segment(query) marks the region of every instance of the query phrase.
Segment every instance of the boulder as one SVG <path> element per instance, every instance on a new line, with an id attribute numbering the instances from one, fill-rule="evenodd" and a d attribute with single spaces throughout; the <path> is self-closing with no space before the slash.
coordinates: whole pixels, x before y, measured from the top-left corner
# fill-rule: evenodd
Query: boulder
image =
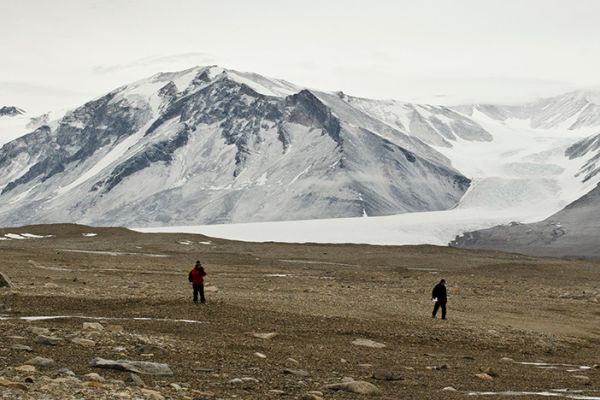
<path id="1" fill-rule="evenodd" d="M 339 391 L 343 391 L 351 393 L 361 394 L 368 395 L 374 395 L 380 393 L 380 389 L 376 386 L 368 382 L 364 381 L 352 381 L 350 382 L 345 382 L 334 384 L 327 385 L 323 388 L 327 390 Z"/>
<path id="2" fill-rule="evenodd" d="M 119 370 L 131 372 L 138 374 L 168 376 L 174 375 L 168 364 L 143 361 L 119 360 L 111 360 L 100 358 L 95 358 L 90 361 L 89 366 L 95 368 L 102 368 Z"/>
<path id="3" fill-rule="evenodd" d="M 55 363 L 53 359 L 41 357 L 35 357 L 25 362 L 26 365 L 29 365 L 41 368 L 51 368 L 55 366 Z"/>

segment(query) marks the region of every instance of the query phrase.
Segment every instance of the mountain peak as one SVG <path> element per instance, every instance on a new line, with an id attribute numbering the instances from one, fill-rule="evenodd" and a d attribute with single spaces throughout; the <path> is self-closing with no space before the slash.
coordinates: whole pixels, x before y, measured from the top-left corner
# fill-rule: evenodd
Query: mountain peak
<path id="1" fill-rule="evenodd" d="M 4 106 L 0 107 L 0 117 L 6 116 L 11 117 L 19 115 L 22 115 L 26 113 L 24 110 L 14 106 Z"/>

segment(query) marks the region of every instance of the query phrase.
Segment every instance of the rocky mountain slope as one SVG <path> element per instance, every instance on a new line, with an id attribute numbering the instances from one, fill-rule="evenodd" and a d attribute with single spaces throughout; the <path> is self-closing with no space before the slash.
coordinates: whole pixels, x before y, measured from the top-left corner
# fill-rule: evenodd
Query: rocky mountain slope
<path id="1" fill-rule="evenodd" d="M 467 233 L 456 238 L 450 245 L 457 247 L 470 248 L 491 249 L 537 255 L 600 259 L 600 221 L 597 217 L 600 213 L 600 185 L 559 212 L 540 222 L 528 224 L 515 223 Z"/>
<path id="2" fill-rule="evenodd" d="M 33 132 L 7 144 L 0 151 L 1 187 L 0 225 L 14 225 L 32 222 L 73 221 L 105 225 L 154 225 L 231 222 L 395 214 L 405 212 L 448 209 L 456 205 L 469 186 L 470 180 L 453 168 L 447 158 L 420 140 L 354 107 L 338 95 L 298 88 L 286 82 L 214 67 L 203 67 L 175 73 L 163 73 L 118 89 L 69 112 L 61 119 L 40 127 Z"/>

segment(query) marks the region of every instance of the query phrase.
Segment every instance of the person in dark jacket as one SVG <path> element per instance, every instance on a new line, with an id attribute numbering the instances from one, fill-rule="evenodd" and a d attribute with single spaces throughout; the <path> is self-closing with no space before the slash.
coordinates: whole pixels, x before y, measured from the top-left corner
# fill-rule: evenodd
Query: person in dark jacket
<path id="1" fill-rule="evenodd" d="M 193 299 L 194 303 L 198 303 L 198 293 L 200 296 L 200 303 L 203 304 L 206 302 L 204 294 L 204 277 L 207 275 L 200 261 L 196 261 L 195 267 L 190 271 L 188 277 L 189 281 L 192 285 L 193 289 Z"/>
<path id="2" fill-rule="evenodd" d="M 442 312 L 442 320 L 446 319 L 447 290 L 445 285 L 445 281 L 443 278 L 433 289 L 432 294 L 432 298 L 435 302 L 434 308 L 432 313 L 432 317 L 435 318 L 439 308 L 441 308 Z"/>

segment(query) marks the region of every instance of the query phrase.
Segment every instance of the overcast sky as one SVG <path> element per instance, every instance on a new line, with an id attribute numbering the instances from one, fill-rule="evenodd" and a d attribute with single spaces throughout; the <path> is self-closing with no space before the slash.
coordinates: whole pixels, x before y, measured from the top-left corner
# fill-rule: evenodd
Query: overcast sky
<path id="1" fill-rule="evenodd" d="M 446 103 L 469 101 L 506 102 L 557 93 L 579 87 L 600 87 L 600 1 L 594 0 L 376 0 L 362 1 L 340 0 L 210 0 L 51 0 L 0 0 L 0 104 L 14 104 L 34 112 L 74 106 L 121 85 L 163 71 L 180 70 L 196 65 L 218 64 L 226 67 L 285 79 L 301 85 L 367 97 Z"/>

